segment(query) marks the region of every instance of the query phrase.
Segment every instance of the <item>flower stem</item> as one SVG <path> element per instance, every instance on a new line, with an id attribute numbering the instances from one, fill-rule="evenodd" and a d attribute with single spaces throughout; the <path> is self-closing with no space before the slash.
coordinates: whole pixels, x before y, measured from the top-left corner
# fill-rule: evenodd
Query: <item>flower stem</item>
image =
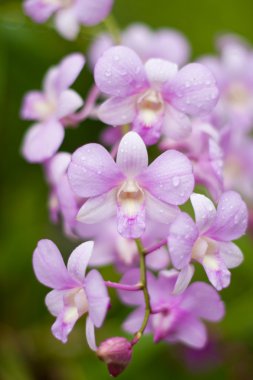
<path id="1" fill-rule="evenodd" d="M 130 285 L 118 283 L 109 281 L 106 281 L 104 282 L 106 286 L 112 288 L 127 291 L 138 291 L 142 290 L 142 284 L 140 283 L 134 285 Z"/>
<path id="2" fill-rule="evenodd" d="M 144 297 L 145 303 L 145 313 L 143 321 L 141 326 L 137 333 L 135 335 L 132 341 L 132 345 L 136 344 L 139 341 L 143 334 L 147 325 L 151 311 L 150 298 L 147 287 L 147 272 L 145 255 L 145 251 L 141 242 L 139 239 L 134 240 L 136 243 L 140 258 L 140 280 L 142 285 L 142 289 Z"/>
<path id="3" fill-rule="evenodd" d="M 115 19 L 111 13 L 104 21 L 104 24 L 106 28 L 109 33 L 113 38 L 115 44 L 121 44 L 121 32 L 119 27 Z"/>
<path id="4" fill-rule="evenodd" d="M 144 249 L 143 254 L 146 256 L 151 253 L 152 253 L 167 244 L 167 239 L 163 239 L 165 240 L 162 240 L 150 247 L 151 248 Z"/>

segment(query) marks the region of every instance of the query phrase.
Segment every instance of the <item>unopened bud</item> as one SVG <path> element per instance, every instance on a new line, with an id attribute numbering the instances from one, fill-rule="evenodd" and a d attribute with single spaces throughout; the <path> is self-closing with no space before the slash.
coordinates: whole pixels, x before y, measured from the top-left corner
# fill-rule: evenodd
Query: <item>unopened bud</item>
<path id="1" fill-rule="evenodd" d="M 126 339 L 122 337 L 113 337 L 101 343 L 97 351 L 98 358 L 106 363 L 110 374 L 114 377 L 116 377 L 123 372 L 128 365 L 131 360 L 132 354 L 132 346 L 130 342 Z"/>

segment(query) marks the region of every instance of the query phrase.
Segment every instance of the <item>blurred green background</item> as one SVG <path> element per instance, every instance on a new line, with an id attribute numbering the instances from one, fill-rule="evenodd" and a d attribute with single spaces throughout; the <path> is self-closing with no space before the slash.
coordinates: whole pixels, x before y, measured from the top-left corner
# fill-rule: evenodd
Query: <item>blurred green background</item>
<path id="1" fill-rule="evenodd" d="M 1 191 L 0 300 L 1 304 L 0 323 L 0 380 L 72 380 L 108 379 L 107 370 L 86 347 L 84 328 L 84 320 L 79 321 L 66 346 L 51 337 L 50 328 L 53 318 L 48 314 L 43 302 L 47 290 L 34 279 L 31 263 L 31 256 L 37 241 L 45 237 L 52 239 L 58 244 L 63 253 L 67 255 L 75 244 L 62 237 L 60 228 L 50 225 L 46 206 L 48 189 L 43 179 L 40 167 L 27 164 L 19 154 L 21 141 L 28 124 L 19 120 L 19 110 L 23 94 L 30 89 L 39 89 L 43 75 L 50 65 L 57 63 L 66 53 L 78 50 L 85 53 L 93 33 L 89 29 L 74 43 L 66 42 L 48 25 L 38 26 L 22 15 L 21 1 L 0 0 L 0 99 Z M 140 377 L 148 379 L 235 379 L 253 379 L 253 267 L 252 240 L 246 236 L 240 243 L 245 253 L 245 261 L 241 267 L 233 271 L 232 284 L 229 289 L 221 292 L 227 306 L 227 314 L 223 322 L 217 326 L 209 326 L 213 343 L 208 352 L 203 352 L 199 356 L 178 346 L 153 345 L 149 337 L 145 337 L 135 350 L 134 359 L 121 378 L 134 380 Z M 192 45 L 193 57 L 213 51 L 213 41 L 216 33 L 229 31 L 241 34 L 253 43 L 253 28 L 252 23 L 253 5 L 252 0 L 204 0 L 181 1 L 157 0 L 115 0 L 114 14 L 121 26 L 136 21 L 145 22 L 154 27 L 167 26 L 177 28 L 186 34 Z M 77 146 L 95 139 L 100 129 L 95 123 L 87 122 L 79 130 L 68 131 L 63 148 L 73 151 Z M 113 335 L 120 334 L 120 324 L 127 311 L 116 303 L 110 311 L 107 324 L 98 335 L 99 340 Z M 76 87 L 84 97 L 92 79 L 86 67 Z M 111 277 L 110 269 L 105 269 L 104 276 Z"/>

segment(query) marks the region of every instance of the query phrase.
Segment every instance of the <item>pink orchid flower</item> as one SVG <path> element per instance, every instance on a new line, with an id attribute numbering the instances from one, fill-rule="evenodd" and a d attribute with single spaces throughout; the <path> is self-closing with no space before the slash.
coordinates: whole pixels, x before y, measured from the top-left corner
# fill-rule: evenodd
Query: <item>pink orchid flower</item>
<path id="1" fill-rule="evenodd" d="M 220 199 L 216 210 L 214 205 L 206 196 L 199 194 L 192 194 L 191 199 L 195 214 L 196 224 L 187 213 L 182 213 L 171 226 L 169 231 L 168 244 L 171 258 L 174 268 L 185 271 L 191 261 L 194 260 L 202 264 L 211 283 L 218 291 L 230 285 L 231 272 L 227 269 L 237 267 L 242 262 L 243 258 L 242 252 L 232 241 L 241 237 L 246 232 L 248 221 L 248 214 L 246 205 L 238 193 L 231 191 L 223 193 Z"/>
<path id="2" fill-rule="evenodd" d="M 192 284 L 181 294 L 174 295 L 174 289 L 178 274 L 173 270 L 160 272 L 157 279 L 153 274 L 148 273 L 147 277 L 151 308 L 152 312 L 145 330 L 145 334 L 149 333 L 153 334 L 155 343 L 163 340 L 169 343 L 173 343 L 180 342 L 188 346 L 196 348 L 203 348 L 207 341 L 207 330 L 202 320 L 216 322 L 222 319 L 224 315 L 224 305 L 220 298 L 219 294 L 208 284 L 201 282 L 197 282 Z M 123 325 L 124 330 L 130 333 L 135 333 L 141 327 L 145 312 L 145 304 L 143 294 L 141 291 L 132 292 L 118 291 L 121 300 L 126 304 L 137 307 L 127 318 Z M 123 276 L 121 283 L 126 284 L 137 284 L 140 275 L 137 269 L 130 271 Z"/>
<path id="3" fill-rule="evenodd" d="M 92 26 L 97 24 L 104 20 L 110 12 L 113 5 L 114 0 L 36 0 L 24 0 L 24 9 L 25 13 L 38 23 L 42 23 L 48 20 L 52 16 L 54 16 L 54 22 L 57 30 L 65 39 L 73 40 L 78 34 L 80 29 L 80 25 Z"/>
<path id="4" fill-rule="evenodd" d="M 194 188 L 194 178 L 190 161 L 183 154 L 173 150 L 165 152 L 148 166 L 148 156 L 146 147 L 140 136 L 134 132 L 129 132 L 122 139 L 119 146 L 116 163 L 104 147 L 98 144 L 87 144 L 77 150 L 73 155 L 68 172 L 70 184 L 75 193 L 80 197 L 88 198 L 77 215 L 78 220 L 84 223 L 92 224 L 107 220 L 117 214 L 118 231 L 124 238 L 139 238 L 146 229 L 146 217 L 159 222 L 170 224 L 179 211 L 177 207 L 187 201 Z"/>
<path id="5" fill-rule="evenodd" d="M 214 77 L 206 67 L 198 63 L 190 64 L 179 70 L 177 64 L 161 59 L 149 59 L 144 65 L 135 51 L 123 46 L 116 46 L 107 50 L 97 62 L 94 73 L 97 87 L 110 98 L 99 107 L 98 116 L 103 122 L 115 126 L 133 123 L 133 129 L 139 133 L 147 144 L 155 144 L 162 133 L 176 140 L 181 139 L 191 133 L 191 123 L 189 117 L 209 114 L 213 109 L 218 99 L 218 91 Z"/>
<path id="6" fill-rule="evenodd" d="M 77 320 L 84 314 L 88 314 L 86 322 L 86 334 L 88 343 L 92 350 L 96 350 L 94 327 L 101 327 L 106 315 L 109 304 L 109 299 L 107 289 L 101 276 L 96 270 L 92 270 L 86 276 L 85 274 L 93 249 L 93 242 L 91 241 L 82 244 L 75 249 L 70 256 L 66 267 L 59 251 L 55 244 L 49 240 L 40 240 L 33 254 L 33 263 L 34 271 L 38 280 L 44 285 L 53 289 L 46 297 L 46 304 L 51 314 L 57 318 L 52 327 L 52 332 L 55 337 L 65 343 Z"/>
<path id="7" fill-rule="evenodd" d="M 22 151 L 25 158 L 29 161 L 35 163 L 42 162 L 51 157 L 59 148 L 64 138 L 64 130 L 63 119 L 72 114 L 83 105 L 83 99 L 73 90 L 69 89 L 78 76 L 84 65 L 86 59 L 80 54 L 76 53 L 68 56 L 61 61 L 59 65 L 52 68 L 47 73 L 43 82 L 43 92 L 35 91 L 29 92 L 24 99 L 21 111 L 22 118 L 26 120 L 35 120 L 38 122 L 32 126 L 26 134 L 23 142 Z"/>

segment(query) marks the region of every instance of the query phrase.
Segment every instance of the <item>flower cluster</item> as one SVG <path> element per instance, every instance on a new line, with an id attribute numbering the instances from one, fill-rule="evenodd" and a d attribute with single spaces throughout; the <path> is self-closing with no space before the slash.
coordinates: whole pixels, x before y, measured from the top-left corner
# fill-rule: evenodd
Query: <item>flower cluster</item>
<path id="1" fill-rule="evenodd" d="M 202 57 L 195 63 L 188 63 L 190 48 L 186 39 L 179 33 L 171 29 L 163 29 L 156 32 L 141 24 L 134 24 L 122 32 L 120 45 L 117 36 L 110 34 L 112 28 L 97 36 L 87 53 L 88 62 L 94 76 L 94 84 L 85 100 L 70 88 L 85 65 L 85 57 L 78 53 L 73 53 L 49 70 L 43 82 L 43 92 L 31 91 L 24 98 L 21 113 L 23 119 L 36 121 L 25 135 L 22 147 L 23 155 L 27 161 L 42 164 L 49 189 L 49 206 L 51 219 L 54 223 L 61 221 L 65 235 L 82 242 L 71 254 L 66 267 L 58 249 L 51 240 L 40 240 L 33 254 L 34 273 L 40 282 L 53 290 L 46 297 L 46 304 L 51 314 L 57 318 L 51 329 L 54 336 L 65 343 L 77 320 L 86 314 L 86 334 L 88 344 L 107 365 L 111 374 L 116 377 L 125 369 L 131 360 L 134 347 L 144 334 L 153 334 L 154 342 L 165 341 L 171 344 L 178 342 L 196 348 L 203 348 L 207 340 L 207 331 L 204 321 L 217 322 L 223 318 L 225 309 L 219 291 L 229 286 L 231 279 L 230 269 L 239 265 L 243 259 L 243 254 L 234 242 L 244 234 L 248 225 L 248 213 L 246 203 L 252 208 L 253 162 L 251 131 L 253 124 L 253 78 L 251 72 L 253 52 L 248 44 L 235 36 L 223 36 L 218 41 L 219 57 Z M 93 25 L 103 20 L 112 8 L 112 0 L 89 1 L 85 0 L 25 0 L 24 5 L 26 13 L 38 22 L 43 22 L 53 15 L 59 33 L 68 38 L 75 38 L 81 25 Z M 101 328 L 111 305 L 107 288 L 115 288 L 120 302 L 135 308 L 122 325 L 133 338 L 111 337 L 97 347 L 94 328 Z M 100 143 L 91 143 L 81 146 L 73 154 L 58 151 L 64 139 L 64 129 L 69 126 L 77 126 L 87 118 L 92 118 L 106 125 Z M 96 268 L 112 264 L 122 276 L 120 282 L 104 280 Z M 195 267 L 199 263 L 203 268 L 203 274 L 209 283 L 193 281 Z"/>

